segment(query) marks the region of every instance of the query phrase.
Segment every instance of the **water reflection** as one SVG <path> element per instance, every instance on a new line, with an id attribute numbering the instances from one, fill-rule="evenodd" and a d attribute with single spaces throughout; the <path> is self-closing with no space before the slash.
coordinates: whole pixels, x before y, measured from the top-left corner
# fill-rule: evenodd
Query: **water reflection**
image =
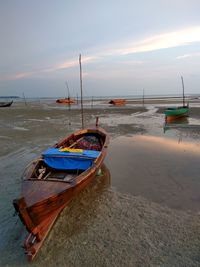
<path id="1" fill-rule="evenodd" d="M 182 118 L 182 119 L 168 123 L 164 123 L 163 127 L 163 131 L 165 135 L 166 133 L 166 137 L 177 138 L 179 143 L 183 141 L 183 139 L 188 140 L 191 142 L 198 142 L 199 139 L 200 127 L 199 121 L 192 118 Z"/>
<path id="2" fill-rule="evenodd" d="M 177 124 L 185 123 L 189 123 L 188 118 L 188 116 L 185 116 L 181 117 L 174 117 L 176 118 L 172 117 L 165 117 L 165 122 L 166 124 L 170 124 L 179 123 Z"/>
<path id="3" fill-rule="evenodd" d="M 112 141 L 109 147 L 109 151 L 106 163 L 110 170 L 112 178 L 111 182 L 114 187 L 121 192 L 130 193 L 134 195 L 140 195 L 148 199 L 179 209 L 189 209 L 198 210 L 200 202 L 200 194 L 199 190 L 200 186 L 200 181 L 199 177 L 200 169 L 200 144 L 196 142 L 189 142 L 177 140 L 170 138 L 155 136 L 141 135 L 140 136 L 126 137 L 119 137 L 113 140 Z"/>
<path id="4" fill-rule="evenodd" d="M 180 118 L 174 119 L 170 121 L 170 120 L 167 121 L 165 120 L 163 128 L 164 132 L 164 133 L 168 130 L 172 129 L 173 128 L 179 128 L 189 125 L 189 122 L 188 117 L 184 117 Z"/>

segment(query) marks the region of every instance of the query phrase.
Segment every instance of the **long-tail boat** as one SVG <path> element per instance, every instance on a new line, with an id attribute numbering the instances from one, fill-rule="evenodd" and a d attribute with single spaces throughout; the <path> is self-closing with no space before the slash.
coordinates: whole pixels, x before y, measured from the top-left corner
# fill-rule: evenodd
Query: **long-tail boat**
<path id="1" fill-rule="evenodd" d="M 0 102 L 0 107 L 10 107 L 12 105 L 13 101 L 8 101 L 10 102 Z"/>
<path id="2" fill-rule="evenodd" d="M 71 104 L 75 104 L 77 102 L 72 98 L 70 96 L 69 87 L 67 82 L 66 80 L 66 84 L 68 92 L 68 97 L 64 98 L 61 98 L 56 100 L 56 103 L 63 104 L 68 104 L 70 107 Z"/>
<path id="3" fill-rule="evenodd" d="M 166 109 L 164 113 L 165 115 L 165 121 L 168 122 L 184 117 L 187 117 L 189 114 L 189 107 L 188 103 L 186 106 L 185 102 L 184 87 L 183 77 L 181 76 L 183 92 L 183 104 L 182 106 L 174 107 L 170 107 Z"/>
<path id="4" fill-rule="evenodd" d="M 126 100 L 124 99 L 112 99 L 114 100 L 110 100 L 109 103 L 110 104 L 114 105 L 115 106 L 124 106 L 126 104 Z"/>
<path id="5" fill-rule="evenodd" d="M 68 97 L 68 98 L 57 99 L 56 102 L 56 103 L 63 104 L 69 104 L 67 105 L 75 104 L 76 101 L 73 99 Z"/>
<path id="6" fill-rule="evenodd" d="M 32 260 L 40 248 L 44 240 L 54 223 L 58 215 L 69 202 L 73 196 L 86 187 L 98 172 L 102 165 L 107 152 L 108 142 L 109 142 L 107 133 L 97 125 L 97 126 L 76 131 L 56 144 L 52 147 L 43 152 L 41 156 L 30 164 L 25 171 L 23 175 L 22 190 L 21 197 L 13 201 L 14 207 L 22 222 L 25 226 L 29 234 L 23 243 L 28 256 L 28 260 Z"/>

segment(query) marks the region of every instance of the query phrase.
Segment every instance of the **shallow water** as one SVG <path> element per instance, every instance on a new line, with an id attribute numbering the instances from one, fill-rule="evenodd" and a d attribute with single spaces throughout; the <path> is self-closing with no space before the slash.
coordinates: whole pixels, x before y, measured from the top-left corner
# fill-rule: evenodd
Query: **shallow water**
<path id="1" fill-rule="evenodd" d="M 89 187 L 76 197 L 68 207 L 61 214 L 47 239 L 32 266 L 153 266 L 157 263 L 161 266 L 199 266 L 198 249 L 200 245 L 198 237 L 200 233 L 200 221 L 198 216 L 200 197 L 200 184 L 198 175 L 200 170 L 199 157 L 199 128 L 181 129 L 177 127 L 163 132 L 163 115 L 156 113 L 156 107 L 151 106 L 144 110 L 140 108 L 126 109 L 106 109 L 102 112 L 91 110 L 85 111 L 88 124 L 94 123 L 96 115 L 101 115 L 100 120 L 101 124 L 109 133 L 111 137 L 109 148 L 104 167 L 103 176 L 97 177 Z M 52 106 L 48 103 L 33 103 L 32 107 L 25 107 L 17 103 L 16 107 L 0 111 L 0 143 L 1 147 L 0 156 L 1 183 L 0 192 L 0 266 L 28 266 L 22 247 L 26 232 L 18 217 L 13 217 L 14 209 L 12 205 L 12 200 L 20 196 L 21 182 L 21 175 L 26 165 L 48 147 L 81 126 L 79 112 L 73 111 L 69 114 L 66 109 Z"/>
<path id="2" fill-rule="evenodd" d="M 166 205 L 172 208 L 183 209 L 189 209 L 199 211 L 200 199 L 200 181 L 199 177 L 200 169 L 200 144 L 195 139 L 195 143 L 157 136 L 141 135 L 136 135 L 132 137 L 119 137 L 113 140 L 110 145 L 108 156 L 105 162 L 110 170 L 112 179 L 112 185 L 121 192 L 142 196 L 152 201 Z"/>

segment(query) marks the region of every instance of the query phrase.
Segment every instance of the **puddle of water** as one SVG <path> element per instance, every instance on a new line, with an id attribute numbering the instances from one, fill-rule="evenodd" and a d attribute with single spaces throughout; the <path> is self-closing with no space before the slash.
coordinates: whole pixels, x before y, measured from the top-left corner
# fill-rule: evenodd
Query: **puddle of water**
<path id="1" fill-rule="evenodd" d="M 140 135 L 141 136 L 127 137 L 119 137 L 111 141 L 109 152 L 106 162 L 107 165 L 110 170 L 112 179 L 112 185 L 121 192 L 128 193 L 135 195 L 140 195 L 151 200 L 173 208 L 199 210 L 200 198 L 200 194 L 199 190 L 200 186 L 200 181 L 199 177 L 200 169 L 200 146 L 198 143 L 194 143 L 167 138 L 154 136 Z"/>

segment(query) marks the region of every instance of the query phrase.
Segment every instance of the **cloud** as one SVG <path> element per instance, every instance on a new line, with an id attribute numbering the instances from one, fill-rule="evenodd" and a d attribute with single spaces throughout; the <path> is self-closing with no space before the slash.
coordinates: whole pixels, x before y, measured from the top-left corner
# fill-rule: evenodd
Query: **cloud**
<path id="1" fill-rule="evenodd" d="M 189 57 L 191 57 L 191 54 L 187 54 L 180 56 L 176 57 L 176 59 L 181 59 Z"/>
<path id="2" fill-rule="evenodd" d="M 200 26 L 196 27 L 188 28 L 178 31 L 173 32 L 156 35 L 137 42 L 130 42 L 130 44 L 129 45 L 125 44 L 124 46 L 119 49 L 115 49 L 112 51 L 110 51 L 110 54 L 126 55 L 129 54 L 145 52 L 153 51 L 181 46 L 186 45 L 197 42 L 200 42 Z"/>
<path id="3" fill-rule="evenodd" d="M 195 27 L 188 28 L 177 31 L 160 34 L 141 40 L 139 40 L 136 42 L 130 41 L 116 45 L 116 47 L 112 49 L 108 48 L 100 49 L 93 55 L 81 58 L 83 63 L 90 63 L 103 60 L 110 57 L 117 57 L 137 53 L 141 53 L 176 47 L 189 45 L 193 43 L 200 42 L 200 25 Z M 8 75 L 0 76 L 0 80 L 12 80 L 21 79 L 37 75 L 44 73 L 55 72 L 60 70 L 74 67 L 78 65 L 78 59 L 70 59 L 63 62 L 57 63 L 55 65 L 42 69 L 26 72 L 17 73 L 12 75 Z M 177 57 L 177 59 L 185 58 L 190 56 L 189 54 L 185 54 L 185 55 Z"/>
<path id="4" fill-rule="evenodd" d="M 70 60 L 53 65 L 55 66 L 45 68 L 43 69 L 39 69 L 34 71 L 26 72 L 22 72 L 16 73 L 12 75 L 2 75 L 0 76 L 0 80 L 17 80 L 30 77 L 44 73 L 48 73 L 57 71 L 77 66 L 79 63 L 78 64 L 78 59 L 72 59 Z M 82 63 L 85 63 L 94 61 L 98 58 L 96 57 L 91 57 L 87 56 L 89 57 L 82 57 Z M 84 72 L 83 75 L 85 75 Z"/>
<path id="5" fill-rule="evenodd" d="M 0 80 L 16 80 L 25 78 L 30 77 L 37 73 L 36 71 L 31 71 L 33 72 L 22 72 L 9 75 L 10 74 L 6 75 L 2 75 L 0 76 Z"/>
<path id="6" fill-rule="evenodd" d="M 144 63 L 144 61 L 138 60 L 125 60 L 127 61 L 120 62 L 120 64 L 129 65 L 140 65 Z"/>
<path id="7" fill-rule="evenodd" d="M 200 56 L 200 52 L 198 53 L 187 54 L 176 57 L 176 59 L 182 59 L 190 57 L 196 57 Z"/>
<path id="8" fill-rule="evenodd" d="M 67 61 L 57 64 L 53 67 L 45 70 L 46 71 L 42 70 L 45 72 L 56 71 L 63 69 L 65 69 L 77 66 L 78 65 L 78 61 L 77 59 L 73 59 L 68 61 Z M 92 62 L 93 61 L 97 60 L 97 57 L 95 56 L 90 56 L 86 57 L 82 57 L 82 63 Z"/>

